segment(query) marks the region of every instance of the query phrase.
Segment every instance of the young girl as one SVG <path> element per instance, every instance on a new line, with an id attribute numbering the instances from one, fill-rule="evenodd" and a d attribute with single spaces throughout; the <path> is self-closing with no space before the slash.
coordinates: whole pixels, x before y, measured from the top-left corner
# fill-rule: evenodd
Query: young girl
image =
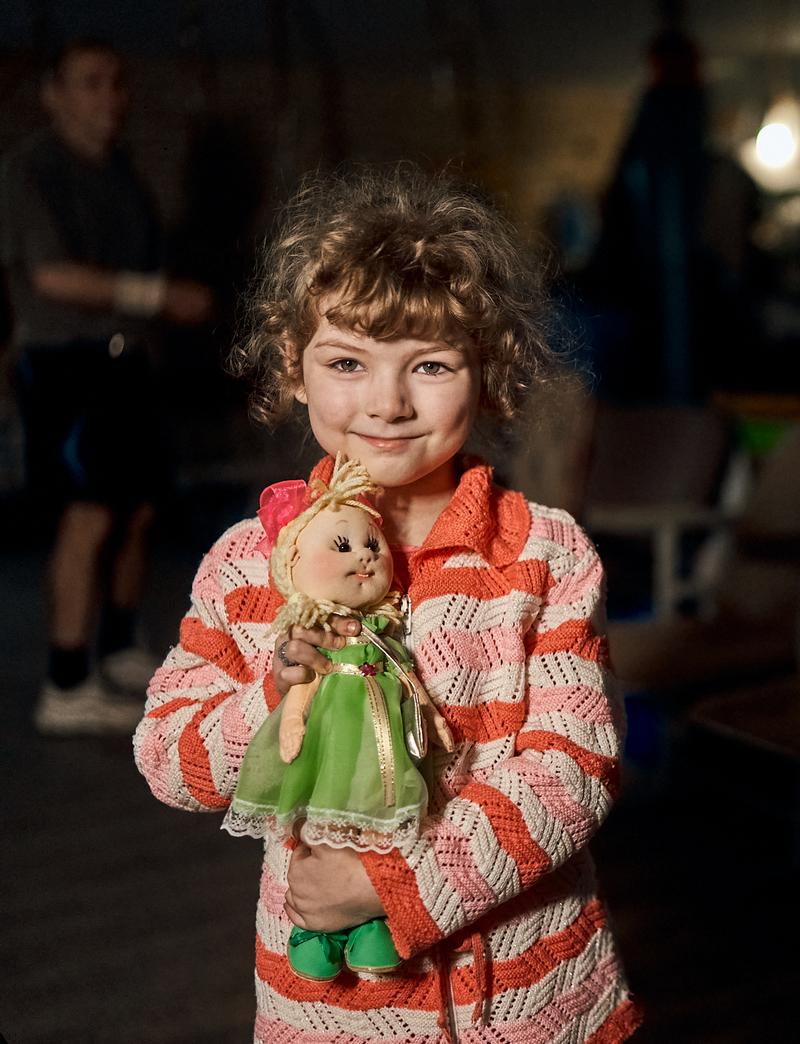
<path id="1" fill-rule="evenodd" d="M 506 224 L 489 205 L 445 179 L 400 172 L 312 181 L 294 198 L 253 300 L 253 333 L 238 354 L 238 369 L 255 375 L 255 408 L 272 424 L 287 415 L 295 399 L 306 407 L 314 436 L 326 454 L 311 475 L 329 483 L 336 452 L 360 460 L 383 491 L 377 503 L 395 560 L 395 582 L 405 593 L 406 640 L 421 680 L 456 738 L 453 752 L 435 747 L 427 816 L 418 837 L 407 838 L 386 854 L 299 843 L 267 844 L 256 918 L 256 1042 L 329 1042 L 618 1042 L 630 1037 L 641 1018 L 629 996 L 595 882 L 587 843 L 607 814 L 618 785 L 621 720 L 603 641 L 603 572 L 594 548 L 569 516 L 493 485 L 490 467 L 460 454 L 477 416 L 511 417 L 552 363 L 542 335 L 541 295 Z M 237 524 L 220 538 L 201 564 L 180 639 L 149 687 L 146 714 L 135 735 L 136 762 L 160 800 L 190 810 L 223 810 L 230 804 L 247 744 L 289 688 L 330 670 L 325 654 L 360 632 L 359 621 L 337 616 L 332 630 L 295 627 L 272 643 L 265 636 L 284 600 L 270 583 L 261 525 L 254 518 Z M 403 963 L 388 976 L 344 971 L 333 983 L 310 982 L 291 973 L 285 952 L 293 925 L 308 931 L 335 932 L 384 916 Z"/>

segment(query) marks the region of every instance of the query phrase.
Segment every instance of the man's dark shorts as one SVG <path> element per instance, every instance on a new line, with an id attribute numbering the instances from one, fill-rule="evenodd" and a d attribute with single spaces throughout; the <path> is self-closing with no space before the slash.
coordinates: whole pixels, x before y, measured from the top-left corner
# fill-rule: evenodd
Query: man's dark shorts
<path id="1" fill-rule="evenodd" d="M 83 341 L 62 345 L 28 346 L 22 353 L 15 373 L 25 434 L 26 477 L 32 496 L 56 509 L 75 500 L 102 503 L 122 511 L 156 499 L 163 485 L 163 446 L 154 378 L 144 347 L 124 344 L 118 336 L 113 342 Z"/>

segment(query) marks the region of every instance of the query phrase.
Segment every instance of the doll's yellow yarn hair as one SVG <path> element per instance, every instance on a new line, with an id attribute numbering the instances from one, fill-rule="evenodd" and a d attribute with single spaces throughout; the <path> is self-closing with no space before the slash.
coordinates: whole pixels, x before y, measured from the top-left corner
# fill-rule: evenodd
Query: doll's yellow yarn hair
<path id="1" fill-rule="evenodd" d="M 397 607 L 399 592 L 389 592 L 382 603 L 359 610 L 326 600 L 315 599 L 296 589 L 292 579 L 289 555 L 301 533 L 312 520 L 325 509 L 337 510 L 342 507 L 355 507 L 379 519 L 379 512 L 359 497 L 376 495 L 381 489 L 371 479 L 365 466 L 358 461 L 343 459 L 342 454 L 337 454 L 330 483 L 326 484 L 319 478 L 312 480 L 311 488 L 312 504 L 280 530 L 271 554 L 270 567 L 274 586 L 287 601 L 276 614 L 271 630 L 275 633 L 286 631 L 292 624 L 306 628 L 321 625 L 328 631 L 330 627 L 328 620 L 331 615 L 356 616 L 379 614 L 398 624 L 402 618 Z"/>

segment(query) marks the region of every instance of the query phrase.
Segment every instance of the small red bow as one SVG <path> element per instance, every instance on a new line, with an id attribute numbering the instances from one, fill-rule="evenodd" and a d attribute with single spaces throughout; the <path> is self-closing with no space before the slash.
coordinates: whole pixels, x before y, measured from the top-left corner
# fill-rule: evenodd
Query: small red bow
<path id="1" fill-rule="evenodd" d="M 367 663 L 359 665 L 359 669 L 362 674 L 366 676 L 375 676 L 377 673 L 377 668 L 375 664 Z"/>

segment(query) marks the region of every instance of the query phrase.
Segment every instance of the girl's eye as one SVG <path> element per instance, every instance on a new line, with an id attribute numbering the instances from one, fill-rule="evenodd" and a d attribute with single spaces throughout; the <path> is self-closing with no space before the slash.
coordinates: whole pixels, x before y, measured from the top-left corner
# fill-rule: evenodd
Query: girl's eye
<path id="1" fill-rule="evenodd" d="M 374 537 L 368 539 L 365 545 L 367 549 L 376 554 L 380 551 L 380 545 L 378 540 Z"/>
<path id="2" fill-rule="evenodd" d="M 430 360 L 419 364 L 418 369 L 424 374 L 432 376 L 437 376 L 448 371 L 449 368 L 442 363 L 437 361 Z"/>
<path id="3" fill-rule="evenodd" d="M 349 552 L 351 548 L 349 541 L 343 537 L 335 537 L 335 543 L 336 547 L 339 552 Z"/>
<path id="4" fill-rule="evenodd" d="M 331 368 L 340 372 L 349 373 L 356 372 L 360 365 L 358 361 L 354 359 L 338 359 L 331 363 Z"/>

